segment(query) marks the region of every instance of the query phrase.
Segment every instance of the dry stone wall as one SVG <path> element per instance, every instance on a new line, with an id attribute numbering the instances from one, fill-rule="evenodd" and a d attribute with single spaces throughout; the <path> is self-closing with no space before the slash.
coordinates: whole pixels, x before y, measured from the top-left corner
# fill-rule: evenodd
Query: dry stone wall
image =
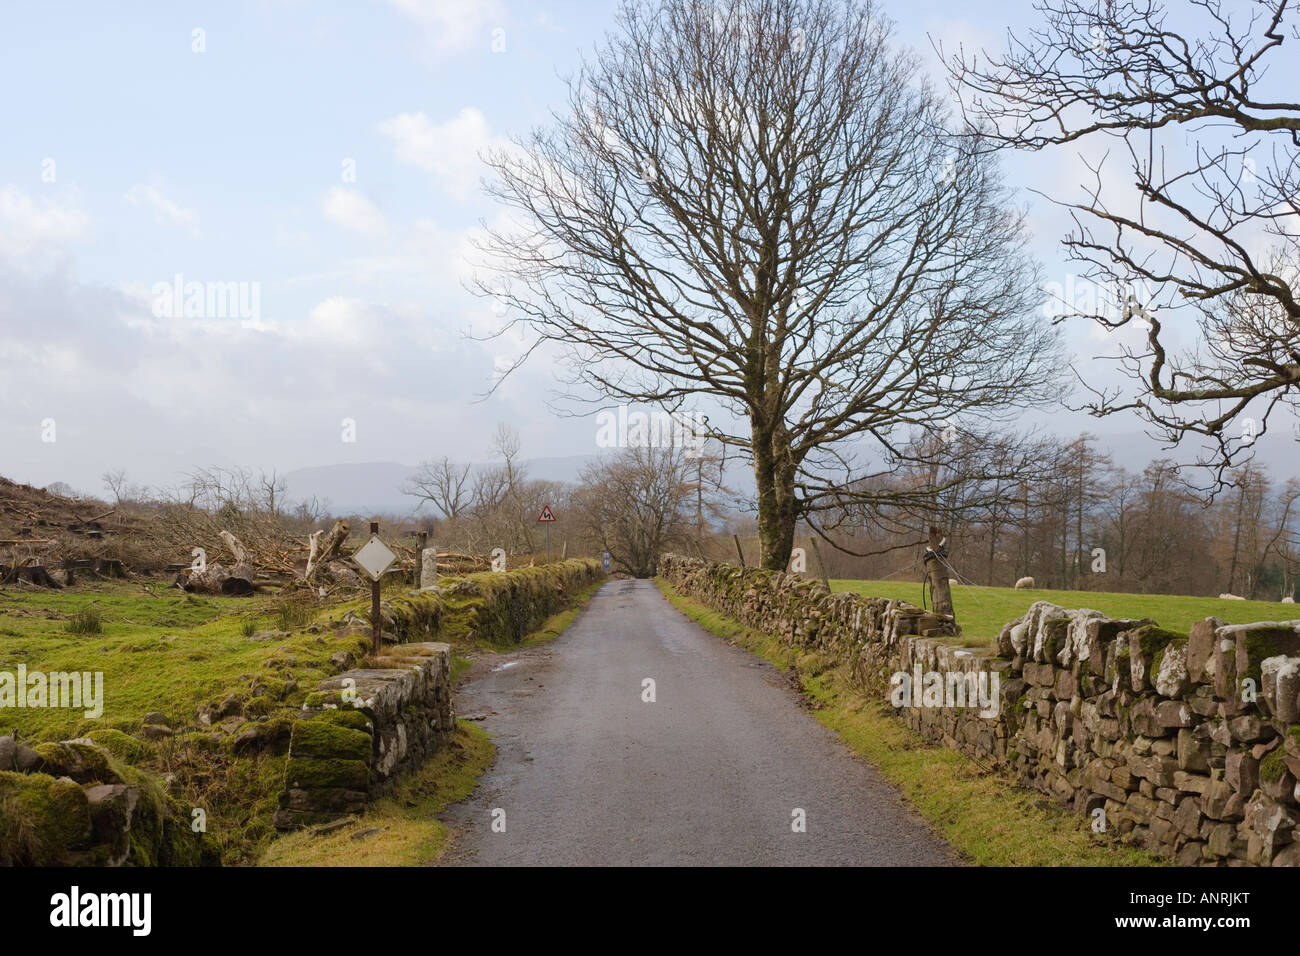
<path id="1" fill-rule="evenodd" d="M 1170 631 L 1147 619 L 1114 619 L 1090 609 L 1067 609 L 1041 601 L 1003 628 L 993 650 L 964 649 L 943 635 L 944 622 L 907 602 L 828 592 L 823 584 L 800 577 L 670 555 L 660 562 L 660 574 L 683 593 L 793 646 L 819 652 L 847 668 L 855 681 L 895 704 L 902 719 L 926 737 L 953 747 L 1090 816 L 1094 830 L 1123 834 L 1182 865 L 1300 866 L 1300 621 L 1226 625 L 1213 617 L 1197 623 L 1187 635 Z"/>
<path id="2" fill-rule="evenodd" d="M 288 829 L 325 822 L 361 810 L 370 802 L 391 790 L 398 776 L 417 767 L 445 743 L 454 726 L 450 672 L 451 650 L 447 643 L 425 642 L 393 646 L 369 668 L 351 670 L 321 683 L 319 691 L 307 697 L 302 718 L 293 724 L 285 775 L 285 787 L 275 819 L 277 828 Z"/>
<path id="3" fill-rule="evenodd" d="M 568 606 L 582 589 L 605 577 L 600 561 L 578 558 L 541 567 L 440 579 L 439 584 L 383 603 L 384 637 L 392 641 L 371 668 L 353 669 L 326 680 L 306 699 L 301 717 L 292 724 L 284 788 L 274 822 L 280 830 L 327 822 L 361 810 L 370 802 L 391 790 L 398 776 L 416 768 L 445 743 L 454 726 L 450 644 L 435 640 L 444 635 L 508 646 L 516 643 L 551 615 Z"/>

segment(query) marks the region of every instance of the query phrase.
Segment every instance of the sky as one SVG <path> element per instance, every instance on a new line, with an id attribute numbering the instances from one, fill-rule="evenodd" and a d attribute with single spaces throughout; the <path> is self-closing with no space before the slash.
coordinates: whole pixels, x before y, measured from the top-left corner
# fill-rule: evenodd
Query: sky
<path id="1" fill-rule="evenodd" d="M 474 237 L 501 214 L 481 189 L 481 152 L 542 124 L 565 102 L 565 79 L 614 23 L 615 3 L 505 0 L 378 0 L 338 3 L 291 0 L 110 4 L 49 2 L 7 6 L 0 41 L 0 377 L 0 475 L 42 486 L 58 481 L 99 494 L 101 473 L 122 467 L 139 484 L 168 485 L 201 464 L 277 469 L 378 461 L 485 460 L 497 421 L 518 428 L 526 458 L 595 453 L 596 423 L 555 413 L 548 400 L 556 381 L 549 356 L 537 356 L 485 398 L 499 368 L 519 354 L 523 340 L 474 338 L 500 321 L 489 303 L 469 293 Z M 938 72 L 929 39 L 997 48 L 1005 26 L 1021 28 L 1037 19 L 1026 2 L 887 0 L 880 9 L 895 22 L 898 42 L 915 47 L 929 71 Z M 1065 220 L 1032 192 L 1076 185 L 1080 160 L 1009 156 L 1005 169 L 1031 211 L 1032 247 L 1048 280 L 1064 283 L 1073 268 L 1059 254 Z M 1136 434 L 1139 423 L 1056 412 L 1044 420 L 1062 434 Z M 1092 325 L 1069 326 L 1066 341 L 1083 366 L 1109 346 Z M 184 286 L 195 281 L 229 297 L 186 312 Z M 1287 466 L 1298 457 L 1290 444 L 1272 449 Z M 169 307 L 160 289 L 183 292 Z"/>

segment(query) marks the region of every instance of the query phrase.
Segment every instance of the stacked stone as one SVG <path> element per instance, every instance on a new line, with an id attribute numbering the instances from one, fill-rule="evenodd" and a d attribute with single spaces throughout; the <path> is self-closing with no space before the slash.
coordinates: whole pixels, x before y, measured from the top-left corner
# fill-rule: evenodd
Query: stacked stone
<path id="1" fill-rule="evenodd" d="M 450 672 L 450 647 L 447 643 L 423 642 L 396 646 L 377 661 L 378 668 L 352 670 L 322 682 L 318 692 L 307 697 L 302 718 L 293 724 L 285 778 L 285 788 L 274 822 L 279 829 L 288 829 L 325 822 L 362 810 L 369 802 L 390 791 L 400 775 L 419 766 L 445 743 L 454 727 Z"/>
<path id="2" fill-rule="evenodd" d="M 1300 621 L 1226 625 L 1213 617 L 1195 624 L 1188 635 L 1171 632 L 1146 619 L 1114 619 L 1092 609 L 1067 609 L 1041 601 L 1002 629 L 994 652 L 963 649 L 938 636 L 950 631 L 950 623 L 908 603 L 841 593 L 832 595 L 818 582 L 775 572 L 741 568 L 673 555 L 662 559 L 659 572 L 680 590 L 751 627 L 849 664 L 856 679 L 875 692 L 895 672 L 999 673 L 999 712 L 991 716 L 974 707 L 902 707 L 899 715 L 917 731 L 1007 771 L 1019 782 L 1104 821 L 1105 832 L 1123 834 L 1186 865 L 1300 865 Z"/>
<path id="3" fill-rule="evenodd" d="M 1212 618 L 1197 623 L 1187 636 L 1168 631 L 1147 620 L 1115 620 L 1088 609 L 1069 611 L 1042 601 L 1002 630 L 998 648 L 1020 680 L 1013 687 L 1022 702 L 1007 715 L 1011 737 L 1008 759 L 1022 781 L 1086 812 L 1104 809 L 1106 826 L 1186 865 L 1213 864 L 1298 865 L 1300 858 L 1297 772 L 1300 768 L 1300 621 L 1227 626 Z"/>

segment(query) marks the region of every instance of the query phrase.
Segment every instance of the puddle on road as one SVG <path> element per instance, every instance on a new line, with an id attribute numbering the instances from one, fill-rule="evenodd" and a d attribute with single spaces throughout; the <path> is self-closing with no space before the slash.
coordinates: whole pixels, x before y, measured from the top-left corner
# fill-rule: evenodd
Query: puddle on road
<path id="1" fill-rule="evenodd" d="M 520 662 L 517 661 L 509 661 L 492 668 L 493 672 L 498 672 L 509 668 L 515 666 Z"/>

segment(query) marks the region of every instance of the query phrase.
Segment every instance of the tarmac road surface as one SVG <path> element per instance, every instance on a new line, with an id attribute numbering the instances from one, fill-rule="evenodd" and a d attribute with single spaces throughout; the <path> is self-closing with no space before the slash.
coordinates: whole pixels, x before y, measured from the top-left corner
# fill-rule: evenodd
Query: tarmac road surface
<path id="1" fill-rule="evenodd" d="M 958 865 L 951 849 L 900 802 L 898 794 L 883 778 L 808 714 L 785 676 L 759 658 L 705 631 L 674 608 L 649 580 L 618 580 L 607 583 L 557 640 L 498 659 L 491 671 L 464 684 L 455 697 L 458 716 L 486 715 L 480 724 L 494 735 L 499 755 L 471 797 L 442 816 L 457 830 L 446 865 Z M 648 679 L 653 681 L 654 702 L 646 702 Z M 805 832 L 796 832 L 801 810 Z"/>

